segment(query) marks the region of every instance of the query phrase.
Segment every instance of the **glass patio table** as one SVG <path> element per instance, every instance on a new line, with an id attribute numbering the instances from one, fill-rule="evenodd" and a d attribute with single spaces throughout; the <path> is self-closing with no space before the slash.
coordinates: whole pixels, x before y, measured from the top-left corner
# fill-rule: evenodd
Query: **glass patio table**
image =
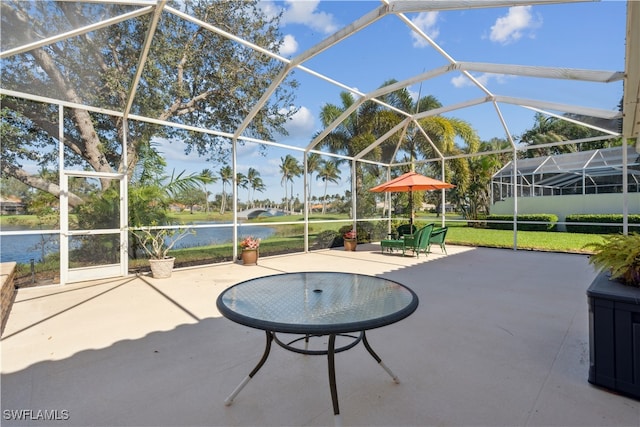
<path id="1" fill-rule="evenodd" d="M 304 272 L 280 274 L 256 278 L 239 283 L 225 290 L 217 299 L 217 307 L 221 314 L 234 322 L 266 331 L 266 345 L 262 358 L 224 402 L 229 406 L 237 395 L 266 362 L 273 341 L 288 350 L 303 354 L 316 355 L 327 355 L 328 360 L 329 382 L 336 426 L 341 424 L 336 385 L 334 354 L 347 350 L 362 342 L 366 349 L 384 370 L 399 384 L 398 378 L 372 349 L 366 337 L 366 331 L 398 322 L 412 314 L 418 306 L 418 297 L 412 290 L 401 284 L 384 278 L 358 274 L 331 272 Z M 326 348 L 309 349 L 309 338 L 329 336 Z M 296 338 L 287 342 L 282 339 L 282 334 L 293 334 Z M 336 347 L 338 336 L 341 343 Z"/>

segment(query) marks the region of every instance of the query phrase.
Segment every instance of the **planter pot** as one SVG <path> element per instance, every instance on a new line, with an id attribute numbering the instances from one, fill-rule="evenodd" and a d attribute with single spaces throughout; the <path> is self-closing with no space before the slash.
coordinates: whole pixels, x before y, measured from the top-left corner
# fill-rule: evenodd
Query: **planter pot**
<path id="1" fill-rule="evenodd" d="M 174 265 L 175 257 L 169 257 L 171 258 L 159 259 L 150 259 L 149 261 L 153 278 L 167 278 L 171 277 L 172 272 Z"/>
<path id="2" fill-rule="evenodd" d="M 587 291 L 589 307 L 589 333 L 590 355 L 589 382 L 594 384 L 628 396 L 640 400 L 640 288 L 626 286 L 619 282 L 610 280 L 609 274 L 600 273 L 594 280 Z"/>
<path id="3" fill-rule="evenodd" d="M 244 249 L 241 254 L 241 257 L 244 265 L 257 265 L 257 261 L 259 256 L 259 252 L 258 249 Z"/>
<path id="4" fill-rule="evenodd" d="M 344 239 L 344 247 L 346 251 L 356 251 L 357 241 L 354 239 Z"/>

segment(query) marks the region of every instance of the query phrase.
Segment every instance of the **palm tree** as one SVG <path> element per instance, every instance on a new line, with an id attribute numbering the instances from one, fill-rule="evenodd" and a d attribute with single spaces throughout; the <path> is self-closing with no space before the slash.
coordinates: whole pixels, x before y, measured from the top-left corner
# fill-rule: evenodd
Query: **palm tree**
<path id="1" fill-rule="evenodd" d="M 409 127 L 400 146 L 399 154 L 403 152 L 408 161 L 412 163 L 420 157 L 425 158 L 431 158 L 438 157 L 438 152 L 445 155 L 453 155 L 477 152 L 480 146 L 480 141 L 476 132 L 468 122 L 455 118 L 435 115 L 418 119 L 418 123 L 424 132 L 428 135 L 428 139 L 417 127 Z M 385 95 L 383 100 L 397 108 L 412 114 L 416 114 L 441 107 L 442 105 L 433 95 L 422 96 L 415 102 L 410 95 L 408 89 L 404 88 Z M 451 181 L 457 185 L 455 190 L 463 194 L 467 192 L 470 179 L 469 163 L 464 158 L 457 158 L 448 162 L 445 166 L 445 176 L 440 176 L 440 170 L 431 170 L 430 172 L 443 180 Z M 385 110 L 378 113 L 378 120 L 394 126 L 405 118 L 398 113 Z M 396 143 L 389 145 L 381 145 L 382 150 L 391 149 L 396 150 Z M 392 154 L 382 153 L 385 160 L 389 161 Z M 382 85 L 382 87 L 395 83 L 395 80 L 389 80 Z M 456 141 L 462 141 L 465 145 L 461 148 Z M 414 192 L 414 196 L 420 195 Z"/>
<path id="2" fill-rule="evenodd" d="M 281 185 L 283 185 L 285 189 L 285 211 L 291 211 L 290 206 L 287 189 L 286 183 L 291 181 L 291 194 L 293 197 L 293 178 L 298 177 L 302 174 L 302 169 L 300 164 L 296 158 L 289 154 L 287 156 L 281 159 L 280 171 L 282 175 Z"/>
<path id="3" fill-rule="evenodd" d="M 476 153 L 481 145 L 476 132 L 469 123 L 457 118 L 447 118 L 440 116 L 432 116 L 418 121 L 428 135 L 439 152 L 445 155 L 455 155 Z M 440 169 L 430 171 L 438 178 L 456 185 L 456 187 L 452 192 L 463 194 L 467 193 L 471 179 L 470 164 L 466 159 L 461 157 L 450 160 L 445 166 L 445 176 L 440 177 Z M 436 157 L 436 151 L 422 134 L 415 138 L 416 152 L 426 158 Z M 465 143 L 465 147 L 460 147 L 455 143 L 458 139 Z"/>
<path id="4" fill-rule="evenodd" d="M 374 132 L 375 122 L 375 112 L 378 105 L 368 100 L 360 106 L 326 136 L 320 145 L 336 153 L 344 154 L 348 156 L 354 156 L 369 146 L 376 138 L 376 132 Z M 320 118 L 322 123 L 325 127 L 329 125 L 349 108 L 353 106 L 356 101 L 353 95 L 349 92 L 341 92 L 340 95 L 342 105 L 338 106 L 333 104 L 325 104 L 320 113 Z M 361 175 L 357 174 L 356 178 L 357 184 L 361 183 Z"/>
<path id="5" fill-rule="evenodd" d="M 218 177 L 214 176 L 212 171 L 209 169 L 203 169 L 200 175 L 202 177 L 202 181 L 205 200 L 205 212 L 209 214 L 209 200 L 208 202 L 209 192 L 206 186 L 209 183 L 214 183 L 218 181 Z"/>
<path id="6" fill-rule="evenodd" d="M 129 188 L 128 198 L 130 215 L 129 223 L 136 226 L 165 225 L 172 223 L 168 215 L 169 204 L 184 194 L 196 194 L 206 179 L 203 175 L 193 174 L 188 175 L 183 171 L 177 174 L 174 169 L 170 176 L 162 174 L 151 179 L 151 175 L 146 175 L 145 181 L 136 181 Z M 134 235 L 130 242 L 131 246 L 130 252 L 135 259 L 138 250 L 142 248 L 140 238 Z M 92 215 L 93 221 L 100 220 Z"/>
<path id="7" fill-rule="evenodd" d="M 256 191 L 260 192 L 264 192 L 266 189 L 266 187 L 261 177 L 260 176 L 256 176 L 251 180 L 249 185 L 253 191 L 252 206 L 253 207 L 254 203 L 253 198 L 255 198 L 255 193 Z"/>
<path id="8" fill-rule="evenodd" d="M 326 209 L 327 187 L 329 182 L 338 183 L 340 176 L 341 172 L 337 165 L 336 161 L 322 161 L 317 174 L 316 179 L 321 179 L 324 183 L 324 192 L 323 201 L 322 214 L 326 214 Z"/>
<path id="9" fill-rule="evenodd" d="M 427 158 L 437 157 L 436 148 L 440 153 L 452 155 L 477 152 L 480 142 L 478 135 L 469 123 L 459 119 L 435 115 L 419 119 L 418 122 L 433 144 L 415 127 L 408 128 L 404 138 L 400 145 L 400 152 L 406 153 L 407 160 L 412 162 L 420 157 Z M 406 112 L 415 114 L 442 107 L 441 103 L 432 94 L 421 97 L 415 102 L 406 87 L 383 96 L 382 100 Z M 397 112 L 383 112 L 385 119 L 394 126 L 405 118 Z M 464 151 L 456 145 L 457 139 L 465 143 Z M 388 80 L 381 87 L 396 83 L 396 80 Z M 464 168 L 457 165 L 456 172 L 465 173 Z M 396 115 L 395 121 L 391 116 Z M 466 176 L 463 180 L 469 180 Z M 464 161 L 457 163 L 464 164 Z M 440 177 L 444 180 L 447 177 Z"/>
<path id="10" fill-rule="evenodd" d="M 470 180 L 466 194 L 462 194 L 456 191 L 452 192 L 452 200 L 456 201 L 465 219 L 479 220 L 483 214 L 489 214 L 490 207 L 492 202 L 490 198 L 491 194 L 491 182 L 493 174 L 497 172 L 502 166 L 508 162 L 511 155 L 508 151 L 503 153 L 485 154 L 485 155 L 467 158 L 470 172 Z M 492 140 L 481 143 L 481 151 L 494 151 L 505 150 L 512 145 L 505 139 L 492 138 Z M 463 200 L 455 200 L 460 197 Z"/>
<path id="11" fill-rule="evenodd" d="M 332 152 L 349 156 L 355 156 L 368 147 L 398 122 L 393 123 L 388 120 L 388 116 L 378 104 L 371 101 L 366 101 L 360 105 L 336 127 L 320 142 L 320 146 Z M 321 109 L 320 116 L 322 124 L 326 127 L 346 111 L 351 109 L 357 101 L 350 92 L 340 92 L 341 106 L 327 104 Z M 360 196 L 358 202 L 358 215 L 367 215 L 375 206 L 374 195 L 364 192 L 364 172 L 367 165 L 358 164 L 355 171 L 355 186 Z M 376 148 L 366 156 L 370 159 L 380 160 L 383 152 L 383 146 L 394 144 L 391 140 Z"/>
<path id="12" fill-rule="evenodd" d="M 252 190 L 255 191 L 255 188 L 254 183 L 257 183 L 257 179 L 258 180 L 262 181 L 260 177 L 260 173 L 255 169 L 251 167 L 248 170 L 247 175 L 247 179 L 249 187 L 248 202 L 248 207 L 253 207 L 253 198 L 251 192 Z"/>
<path id="13" fill-rule="evenodd" d="M 247 176 L 242 173 L 237 173 L 236 176 L 236 180 L 238 188 L 248 189 L 249 187 L 249 182 Z M 248 209 L 248 205 L 247 203 L 247 207 Z"/>
<path id="14" fill-rule="evenodd" d="M 226 207 L 227 198 L 226 195 L 226 184 L 230 184 L 232 180 L 233 176 L 233 171 L 231 167 L 226 165 L 219 170 L 223 186 L 222 190 L 222 194 L 221 207 L 220 214 L 224 214 Z"/>
<path id="15" fill-rule="evenodd" d="M 312 179 L 314 173 L 318 171 L 321 163 L 321 156 L 317 153 L 310 153 L 307 157 L 307 173 L 309 177 L 307 185 L 308 201 L 310 202 L 312 198 L 312 193 L 311 189 L 312 187 L 311 183 Z M 312 203 L 308 203 L 310 214 L 312 211 Z"/>
<path id="16" fill-rule="evenodd" d="M 585 139 L 591 137 L 600 135 L 600 132 L 582 125 L 566 121 L 556 117 L 548 117 L 541 113 L 536 113 L 534 117 L 535 123 L 533 127 L 523 133 L 520 137 L 520 142 L 532 146 L 570 140 Z M 609 140 L 605 141 L 597 141 L 585 142 L 578 144 L 570 144 L 539 148 L 527 150 L 524 154 L 525 157 L 536 157 L 545 156 L 610 147 L 615 144 L 615 140 Z M 615 126 L 609 121 L 596 119 L 592 117 L 572 114 L 566 114 L 568 118 L 574 119 L 606 128 L 611 128 Z"/>
<path id="17" fill-rule="evenodd" d="M 328 148 L 333 152 L 353 156 L 359 153 L 402 121 L 407 116 L 381 106 L 371 101 L 366 101 L 356 109 L 344 120 L 328 134 L 320 144 L 323 148 Z M 382 96 L 381 100 L 395 107 L 408 113 L 413 113 L 442 106 L 432 95 L 420 98 L 415 104 L 407 88 L 403 88 Z M 375 199 L 374 195 L 363 192 L 364 178 L 364 171 L 368 170 L 377 176 L 378 172 L 374 166 L 365 164 L 358 167 L 355 173 L 355 186 L 360 195 L 358 209 L 359 214 L 365 214 L 375 207 Z M 326 127 L 342 114 L 353 106 L 356 101 L 352 94 L 343 91 L 340 95 L 342 106 L 327 104 L 322 108 L 320 115 L 322 123 Z M 367 158 L 373 160 L 392 161 L 398 145 L 401 133 L 400 131 L 367 154 Z M 420 132 L 414 131 L 415 137 L 427 142 Z M 390 80 L 383 83 L 381 88 L 397 82 L 396 80 Z M 407 132 L 405 138 L 410 139 L 414 136 L 412 132 Z M 403 142 L 401 151 L 407 150 L 407 144 Z M 416 153 L 416 149 L 409 148 L 409 152 Z M 416 158 L 415 153 L 412 158 Z"/>

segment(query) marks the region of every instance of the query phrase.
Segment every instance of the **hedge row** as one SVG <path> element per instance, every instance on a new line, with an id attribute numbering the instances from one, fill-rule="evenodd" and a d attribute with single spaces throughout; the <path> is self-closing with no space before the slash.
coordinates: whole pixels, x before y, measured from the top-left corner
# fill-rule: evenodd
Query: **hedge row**
<path id="1" fill-rule="evenodd" d="M 358 243 L 368 243 L 388 238 L 387 227 L 386 221 L 379 221 L 375 222 L 358 222 L 356 230 Z M 314 244 L 314 248 L 325 248 L 342 247 L 344 244 L 344 234 L 352 229 L 352 225 L 348 224 L 340 227 L 338 231 L 330 230 L 326 230 L 318 233 Z M 392 230 L 396 230 L 399 225 L 406 224 L 408 220 L 392 220 L 391 224 Z M 417 221 L 414 224 L 417 230 L 427 225 L 427 222 Z"/>
<path id="2" fill-rule="evenodd" d="M 551 214 L 525 214 L 521 215 L 517 215 L 517 229 L 521 231 L 555 231 L 558 219 L 557 215 Z M 487 223 L 487 228 L 505 230 L 513 230 L 513 215 L 489 215 L 486 217 Z M 490 221 L 509 221 L 502 223 L 496 223 Z"/>
<path id="3" fill-rule="evenodd" d="M 587 223 L 615 223 L 622 224 L 623 220 L 623 215 L 619 214 L 573 214 L 571 215 L 567 215 L 565 221 L 568 223 L 574 222 Z M 612 234 L 621 233 L 623 229 L 622 225 L 618 226 L 612 225 L 573 225 L 567 224 L 566 228 L 568 232 L 578 233 L 599 234 Z M 640 215 L 636 214 L 628 215 L 628 224 L 640 224 Z M 637 227 L 629 227 L 631 231 L 640 231 L 640 227 L 636 226 Z"/>
<path id="4" fill-rule="evenodd" d="M 374 240 L 378 240 L 385 236 L 386 236 L 386 223 L 380 222 L 374 224 L 369 222 L 358 222 L 356 229 L 357 243 L 368 243 Z M 330 230 L 326 230 L 319 233 L 316 238 L 315 245 L 316 248 L 323 248 L 340 247 L 344 245 L 344 234 L 353 229 L 352 224 L 348 224 L 341 227 L 338 231 Z"/>

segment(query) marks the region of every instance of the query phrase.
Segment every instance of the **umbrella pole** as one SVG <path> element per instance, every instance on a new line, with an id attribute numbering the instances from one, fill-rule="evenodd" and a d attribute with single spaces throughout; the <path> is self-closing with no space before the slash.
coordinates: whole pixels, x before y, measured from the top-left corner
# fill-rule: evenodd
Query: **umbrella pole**
<path id="1" fill-rule="evenodd" d="M 413 230 L 414 215 L 413 212 L 413 205 L 412 190 L 410 186 L 409 189 L 409 209 L 410 219 L 409 217 L 410 225 L 410 229 Z"/>

